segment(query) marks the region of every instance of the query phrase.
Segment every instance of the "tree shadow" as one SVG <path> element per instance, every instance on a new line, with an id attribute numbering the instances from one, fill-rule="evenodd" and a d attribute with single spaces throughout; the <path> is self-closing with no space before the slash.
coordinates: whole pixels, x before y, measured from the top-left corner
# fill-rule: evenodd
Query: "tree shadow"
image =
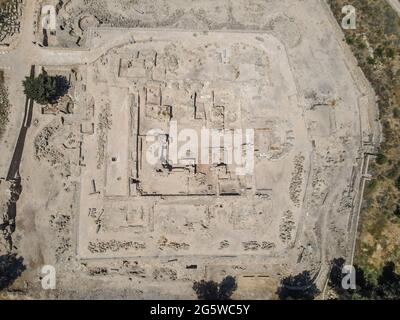
<path id="1" fill-rule="evenodd" d="M 333 288 L 338 289 L 336 288 L 341 288 L 342 284 L 343 275 L 342 271 L 345 264 L 345 259 L 343 258 L 334 258 L 331 263 L 332 264 L 331 269 L 331 271 L 329 275 L 329 285 Z"/>
<path id="2" fill-rule="evenodd" d="M 289 276 L 281 280 L 280 286 L 277 292 L 280 300 L 313 300 L 320 292 L 312 279 L 309 271 L 304 271 L 294 276 Z"/>
<path id="3" fill-rule="evenodd" d="M 69 87 L 70 89 L 70 84 L 68 80 L 65 76 L 57 75 L 55 76 L 56 86 L 56 92 L 54 98 L 55 102 L 56 101 L 63 96 L 68 93 Z"/>
<path id="4" fill-rule="evenodd" d="M 19 257 L 15 254 L 8 254 L 0 256 L 0 290 L 8 288 L 22 273 L 26 268 L 23 262 L 23 258 Z"/>
<path id="5" fill-rule="evenodd" d="M 330 272 L 328 285 L 338 294 L 338 298 L 343 300 L 356 299 L 371 299 L 374 295 L 375 287 L 373 283 L 368 279 L 365 272 L 362 268 L 357 265 L 354 265 L 355 272 L 356 286 L 356 290 L 348 289 L 343 289 L 342 282 L 344 275 L 342 271 L 345 264 L 345 258 L 334 258 L 332 262 L 331 272 Z"/>
<path id="6" fill-rule="evenodd" d="M 213 281 L 209 281 L 201 280 L 202 281 L 195 282 L 193 286 L 193 288 L 196 293 L 199 300 L 217 300 L 218 298 L 218 291 L 219 291 L 218 287 L 218 283 L 217 283 Z"/>
<path id="7" fill-rule="evenodd" d="M 235 278 L 231 276 L 227 276 L 222 280 L 220 284 L 214 281 L 208 281 L 202 280 L 194 283 L 193 289 L 196 293 L 199 300 L 229 300 L 231 296 L 237 288 L 237 284 Z"/>
<path id="8" fill-rule="evenodd" d="M 392 262 L 387 262 L 382 269 L 382 271 L 378 279 L 378 284 L 375 290 L 375 296 L 377 299 L 394 300 L 400 298 L 400 275 L 395 272 L 395 264 Z"/>
<path id="9" fill-rule="evenodd" d="M 235 278 L 231 276 L 226 276 L 222 281 L 219 286 L 219 300 L 229 300 L 232 295 L 237 288 L 236 278 L 235 280 Z"/>
<path id="10" fill-rule="evenodd" d="M 400 275 L 396 274 L 395 269 L 395 264 L 392 262 L 387 262 L 383 268 L 380 276 L 378 279 L 378 283 L 380 284 L 391 283 L 395 283 L 400 281 Z"/>
<path id="11" fill-rule="evenodd" d="M 27 131 L 31 124 L 33 113 L 33 107 L 34 103 L 33 100 L 26 98 L 25 100 L 24 117 L 23 121 L 18 138 L 14 151 L 10 166 L 7 175 L 7 180 L 12 180 L 16 178 L 19 171 L 19 168 L 22 158 Z M 30 77 L 34 77 L 35 68 L 34 66 L 31 66 Z"/>

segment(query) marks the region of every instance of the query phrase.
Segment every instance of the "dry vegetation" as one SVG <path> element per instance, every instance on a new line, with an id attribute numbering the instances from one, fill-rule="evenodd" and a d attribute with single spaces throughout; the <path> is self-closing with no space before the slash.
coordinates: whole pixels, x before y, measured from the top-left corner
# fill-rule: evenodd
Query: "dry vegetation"
<path id="1" fill-rule="evenodd" d="M 341 9 L 344 5 L 351 4 L 357 9 L 357 28 L 353 30 L 345 30 L 346 41 L 350 46 L 358 61 L 359 65 L 371 83 L 377 95 L 384 140 L 381 146 L 375 162 L 371 164 L 370 172 L 374 178 L 368 183 L 364 197 L 364 204 L 360 224 L 360 236 L 357 248 L 356 262 L 371 273 L 375 273 L 387 261 L 392 260 L 400 267 L 400 252 L 399 248 L 400 228 L 400 73 L 400 57 L 399 53 L 400 41 L 400 19 L 394 10 L 383 0 L 330 0 L 329 2 L 336 18 L 340 24 L 343 16 Z"/>

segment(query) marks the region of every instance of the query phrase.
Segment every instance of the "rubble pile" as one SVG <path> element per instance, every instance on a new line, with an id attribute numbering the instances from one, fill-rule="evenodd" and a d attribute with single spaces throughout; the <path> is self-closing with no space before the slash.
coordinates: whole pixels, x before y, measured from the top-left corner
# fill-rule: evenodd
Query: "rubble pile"
<path id="1" fill-rule="evenodd" d="M 95 253 L 103 253 L 109 251 L 117 252 L 118 251 L 122 249 L 123 249 L 127 250 L 131 248 L 140 249 L 144 249 L 146 244 L 137 242 L 129 241 L 123 241 L 113 240 L 115 239 L 108 241 L 103 241 L 89 242 L 88 249 L 90 252 Z"/>
<path id="2" fill-rule="evenodd" d="M 12 1 L 8 1 L 4 6 L 0 7 L 0 43 L 4 42 L 15 34 L 20 33 L 20 18 L 22 14 L 22 0 L 14 0 Z"/>
<path id="3" fill-rule="evenodd" d="M 261 242 L 261 243 L 257 241 L 248 241 L 246 242 L 242 242 L 242 244 L 244 248 L 245 251 L 250 250 L 252 251 L 260 249 L 265 250 L 271 249 L 275 248 L 275 244 L 271 242 L 265 241 Z"/>
<path id="4" fill-rule="evenodd" d="M 0 252 L 4 251 L 11 251 L 12 247 L 12 235 L 15 230 L 15 203 L 18 201 L 21 190 L 20 179 L 18 178 L 10 181 L 0 180 Z"/>
<path id="5" fill-rule="evenodd" d="M 295 158 L 294 164 L 295 166 L 294 170 L 292 174 L 292 179 L 289 188 L 290 198 L 294 204 L 298 207 L 300 204 L 301 186 L 303 181 L 304 163 L 305 158 L 301 155 L 297 155 Z"/>
<path id="6" fill-rule="evenodd" d="M 292 232 L 295 228 L 295 223 L 293 220 L 293 213 L 289 210 L 287 211 L 286 211 L 283 217 L 282 222 L 280 225 L 279 229 L 280 233 L 279 236 L 281 240 L 285 243 L 289 243 L 292 239 Z"/>

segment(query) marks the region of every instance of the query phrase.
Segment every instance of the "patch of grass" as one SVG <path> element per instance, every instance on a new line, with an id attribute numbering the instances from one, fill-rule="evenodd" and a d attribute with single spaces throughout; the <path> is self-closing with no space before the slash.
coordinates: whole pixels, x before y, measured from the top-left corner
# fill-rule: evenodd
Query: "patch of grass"
<path id="1" fill-rule="evenodd" d="M 370 233 L 373 237 L 375 239 L 381 239 L 381 236 L 385 229 L 386 223 L 387 223 L 387 219 L 384 215 L 380 215 L 375 219 L 374 223 L 372 223 L 366 227 L 366 231 Z"/>
<path id="2" fill-rule="evenodd" d="M 373 179 L 369 181 L 368 182 L 366 186 L 366 193 L 372 193 L 376 190 L 378 183 L 379 182 L 375 179 Z"/>

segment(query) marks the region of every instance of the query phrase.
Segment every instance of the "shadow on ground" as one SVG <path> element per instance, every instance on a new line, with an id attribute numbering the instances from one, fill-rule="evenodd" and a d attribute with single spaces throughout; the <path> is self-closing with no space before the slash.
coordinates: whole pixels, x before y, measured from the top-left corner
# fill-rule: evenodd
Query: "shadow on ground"
<path id="1" fill-rule="evenodd" d="M 0 256 L 0 290 L 4 290 L 14 283 L 14 282 L 22 273 L 26 268 L 23 262 L 23 258 L 19 257 L 15 254 L 6 254 Z"/>

